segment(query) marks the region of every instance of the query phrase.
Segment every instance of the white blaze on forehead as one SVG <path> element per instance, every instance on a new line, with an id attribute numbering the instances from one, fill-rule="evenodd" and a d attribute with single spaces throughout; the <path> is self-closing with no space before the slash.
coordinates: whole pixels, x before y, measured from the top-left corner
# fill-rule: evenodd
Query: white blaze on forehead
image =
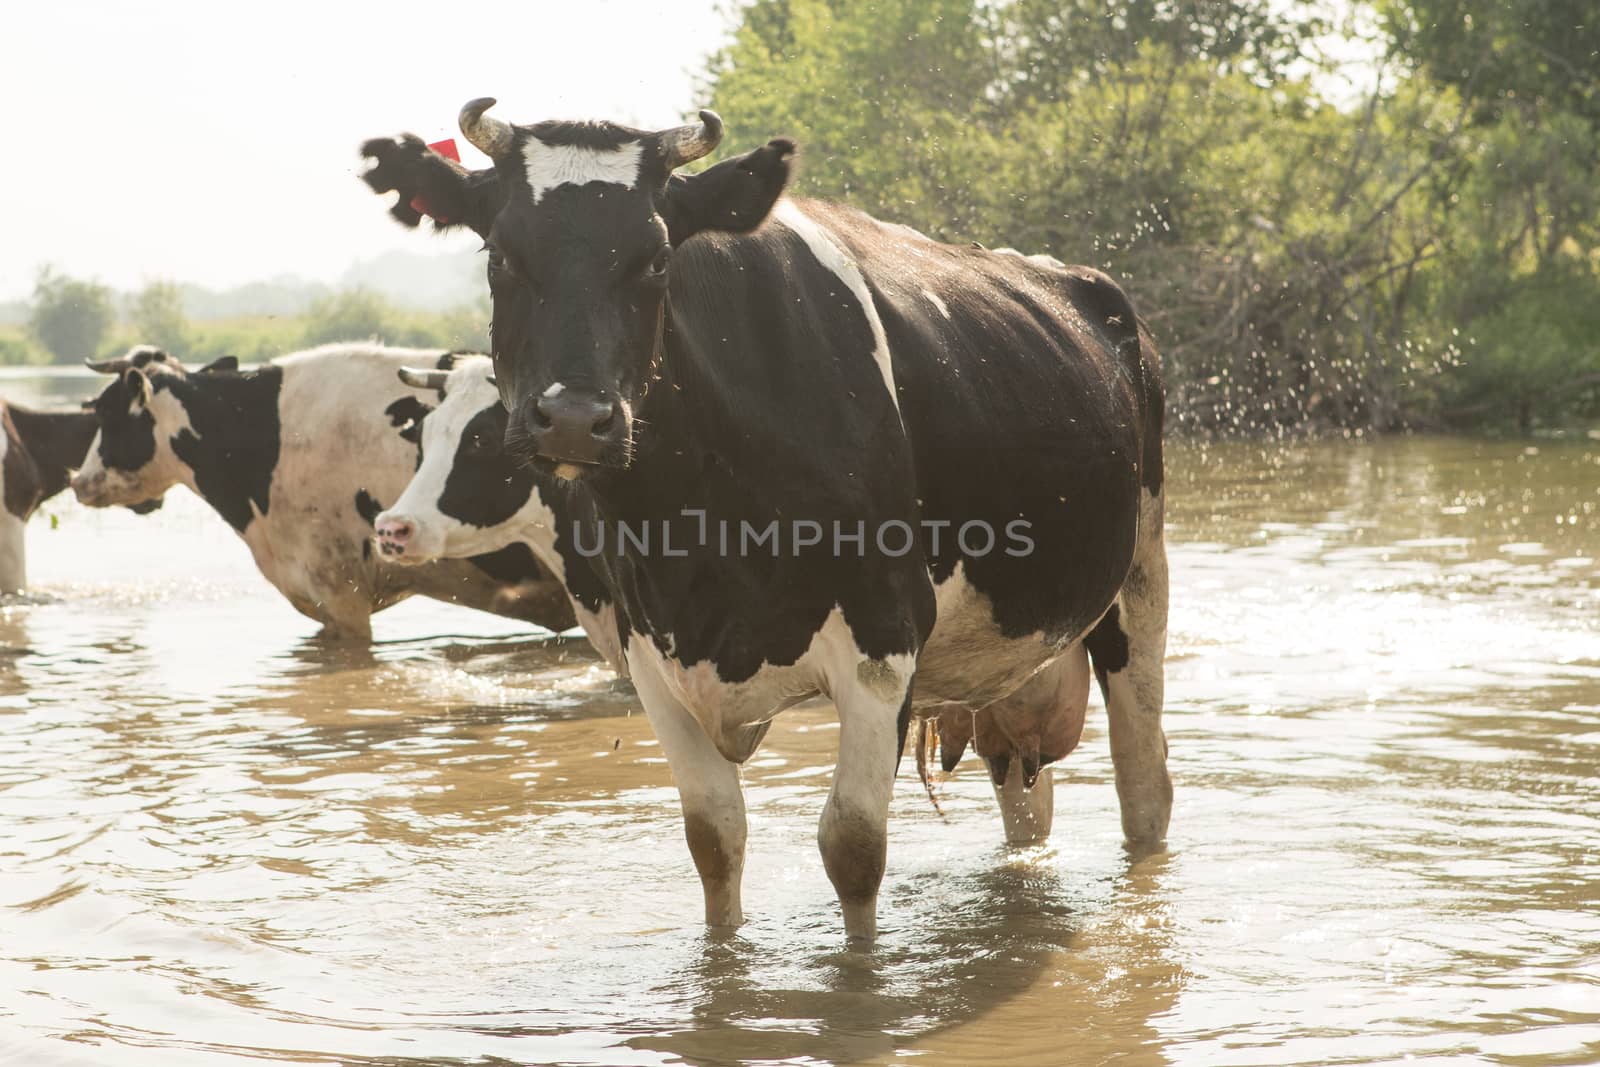
<path id="1" fill-rule="evenodd" d="M 593 181 L 632 187 L 637 182 L 643 146 L 638 142 L 630 142 L 611 149 L 572 145 L 550 145 L 531 137 L 523 149 L 526 176 L 531 190 L 532 201 L 537 204 L 546 192 L 558 186 L 569 184 L 582 185 Z"/>
<path id="2" fill-rule="evenodd" d="M 770 216 L 800 237 L 818 261 L 841 280 L 858 302 L 866 318 L 874 340 L 873 358 L 877 363 L 886 388 L 899 416 L 899 408 L 886 334 L 863 276 L 857 266 L 832 239 L 820 224 L 804 215 L 792 200 L 780 199 Z"/>

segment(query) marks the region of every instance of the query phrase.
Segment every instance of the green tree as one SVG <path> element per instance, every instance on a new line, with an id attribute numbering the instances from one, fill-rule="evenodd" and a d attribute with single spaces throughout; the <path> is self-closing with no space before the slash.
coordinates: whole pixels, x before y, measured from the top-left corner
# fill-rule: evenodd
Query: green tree
<path id="1" fill-rule="evenodd" d="M 176 283 L 168 281 L 154 281 L 147 284 L 134 298 L 130 316 L 139 342 L 158 345 L 180 360 L 188 358 L 192 347 L 192 337 L 184 311 L 181 290 Z"/>
<path id="2" fill-rule="evenodd" d="M 111 290 L 95 282 L 70 278 L 47 266 L 41 269 L 37 277 L 28 322 L 28 333 L 60 363 L 72 363 L 97 356 L 115 319 Z"/>
<path id="3" fill-rule="evenodd" d="M 26 338 L 15 336 L 0 334 L 0 365 L 36 365 L 47 364 L 51 361 L 49 353 Z"/>
<path id="4" fill-rule="evenodd" d="M 483 294 L 474 301 L 444 312 L 437 316 L 438 324 L 438 343 L 447 348 L 485 352 L 489 350 L 489 326 L 492 315 L 491 305 L 487 294 Z"/>
<path id="5" fill-rule="evenodd" d="M 943 240 L 1011 246 L 1105 269 L 1130 289 L 1165 351 L 1178 420 L 1204 428 L 1239 429 L 1309 422 L 1388 428 L 1412 417 L 1411 397 L 1428 395 L 1440 346 L 1414 329 L 1409 313 L 1425 267 L 1438 253 L 1442 220 L 1429 187 L 1459 151 L 1460 107 L 1425 78 L 1380 86 L 1362 108 L 1332 106 L 1314 88 L 1311 42 L 1327 28 L 1301 5 L 1252 0 L 1162 3 L 1151 0 L 1021 0 L 1001 5 L 963 0 L 758 0 L 708 74 L 712 103 L 730 123 L 732 151 L 787 133 L 802 145 L 797 191 L 840 199 Z"/>
<path id="6" fill-rule="evenodd" d="M 1600 24 L 1592 0 L 1387 0 L 1383 7 L 1390 33 L 1413 64 L 1443 83 L 1456 87 L 1473 101 L 1477 120 L 1490 126 L 1509 113 L 1528 115 L 1542 108 L 1578 114 L 1592 123 L 1600 121 Z"/>
<path id="7" fill-rule="evenodd" d="M 1589 0 L 1394 0 L 1386 6 L 1389 30 L 1414 71 L 1452 87 L 1467 105 L 1471 132 L 1447 180 L 1433 191 L 1449 222 L 1424 313 L 1472 338 L 1451 378 L 1445 411 L 1465 418 L 1514 417 L 1525 432 L 1539 415 L 1553 420 L 1600 409 L 1600 342 L 1595 342 L 1595 307 L 1600 304 L 1600 157 L 1600 24 Z"/>
<path id="8" fill-rule="evenodd" d="M 303 341 L 307 346 L 333 342 L 392 338 L 396 332 L 394 311 L 380 295 L 368 289 L 357 288 L 343 290 L 315 301 L 308 313 Z"/>

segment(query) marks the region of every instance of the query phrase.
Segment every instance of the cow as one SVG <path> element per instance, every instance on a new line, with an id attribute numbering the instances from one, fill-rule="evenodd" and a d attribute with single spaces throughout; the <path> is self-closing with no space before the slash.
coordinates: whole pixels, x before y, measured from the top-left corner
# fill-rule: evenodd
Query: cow
<path id="1" fill-rule="evenodd" d="M 524 547 L 416 568 L 397 568 L 372 552 L 372 521 L 404 487 L 418 461 L 416 438 L 428 406 L 395 379 L 399 367 L 420 361 L 447 367 L 455 356 L 441 351 L 342 343 L 291 354 L 248 371 L 225 359 L 193 373 L 147 349 L 94 367 L 115 376 L 93 403 L 100 428 L 72 485 L 79 501 L 94 508 L 147 500 L 180 483 L 194 491 L 244 539 L 261 573 L 301 613 L 323 624 L 323 637 L 343 641 L 370 641 L 372 614 L 415 593 L 527 621 L 560 632 L 576 623 L 564 591 Z"/>
<path id="2" fill-rule="evenodd" d="M 780 711 L 819 694 L 833 700 L 840 722 L 839 752 L 817 839 L 852 944 L 874 939 L 892 785 L 914 710 L 969 706 L 1008 745 L 1006 779 L 1059 757 L 1093 669 L 1105 698 L 1123 832 L 1130 844 L 1149 848 L 1165 838 L 1173 799 L 1161 720 L 1168 578 L 1163 536 L 1162 383 L 1157 350 L 1124 291 L 1103 273 L 938 242 L 839 205 L 785 196 L 796 147 L 783 138 L 689 176 L 675 172 L 718 146 L 723 122 L 710 110 L 687 126 L 652 132 L 599 121 L 512 125 L 489 115 L 486 97 L 462 108 L 461 131 L 494 165 L 471 173 L 408 135 L 365 142 L 370 187 L 400 194 L 391 214 L 403 224 L 470 228 L 484 239 L 493 316 L 491 349 L 509 456 L 572 486 L 578 529 L 615 600 L 628 670 L 675 778 L 709 925 L 739 926 L 746 820 L 738 773 Z"/>
<path id="3" fill-rule="evenodd" d="M 435 395 L 436 405 L 422 424 L 420 462 L 412 479 L 394 505 L 375 520 L 376 542 L 385 559 L 407 566 L 492 552 L 524 542 L 568 589 L 579 624 L 618 674 L 626 677 L 627 669 L 618 638 L 614 606 L 603 582 L 594 574 L 573 535 L 570 490 L 509 457 L 503 443 L 506 416 L 487 355 L 458 357 L 451 369 L 403 368 L 398 377 L 407 384 Z M 970 743 L 986 761 L 998 794 L 1008 842 L 1027 845 L 1048 836 L 1052 813 L 1053 789 L 1048 767 L 1040 767 L 1040 747 L 1059 758 L 1074 749 L 1083 729 L 1089 673 L 1079 649 L 1077 670 L 1063 677 L 1076 680 L 1075 698 L 1030 709 L 1036 719 L 1046 710 L 1045 722 L 1016 724 L 1012 719 L 983 713 L 975 723 L 972 709 L 959 705 L 924 712 L 937 723 L 942 769 L 950 774 Z M 1024 796 L 1016 796 L 1019 777 L 1010 773 L 1010 753 L 1020 753 Z M 922 754 L 917 765 L 931 791 Z M 1008 737 L 1008 727 L 1022 738 Z"/>
<path id="4" fill-rule="evenodd" d="M 458 357 L 451 369 L 403 368 L 398 375 L 403 382 L 434 395 L 437 403 L 422 424 L 421 460 L 410 483 L 393 506 L 375 520 L 376 540 L 386 560 L 411 565 L 496 551 L 519 542 L 530 544 L 536 556 L 567 586 L 581 627 L 620 675 L 628 673 L 618 638 L 614 606 L 603 582 L 595 574 L 574 535 L 571 490 L 511 458 L 502 441 L 507 418 L 487 355 Z M 1059 676 L 1058 681 L 1076 681 L 1071 699 L 1044 702 L 1023 711 L 1030 719 L 981 714 L 975 723 L 972 709 L 959 705 L 924 712 L 937 723 L 941 763 L 946 774 L 952 772 L 969 743 L 988 762 L 1010 844 L 1029 844 L 1049 835 L 1054 794 L 1048 767 L 1040 767 L 1040 749 L 1059 758 L 1074 749 L 1084 724 L 1089 672 L 1080 648 L 1076 655 L 1077 670 Z M 918 769 L 932 796 L 925 760 L 924 737 L 919 734 Z M 1016 750 L 1021 757 L 1022 777 L 1010 773 L 1010 754 Z"/>
<path id="5" fill-rule="evenodd" d="M 620 675 L 627 676 L 611 595 L 573 540 L 570 489 L 507 457 L 504 447 L 506 416 L 487 355 L 459 357 L 449 369 L 401 368 L 400 381 L 434 395 L 437 404 L 421 424 L 420 461 L 411 480 L 394 504 L 375 520 L 376 543 L 384 560 L 409 566 L 500 551 L 517 544 L 527 544 L 542 564 L 567 588 L 577 620 L 594 646 Z"/>
<path id="6" fill-rule="evenodd" d="M 24 592 L 26 585 L 25 523 L 40 505 L 68 486 L 71 471 L 80 466 L 97 429 L 94 413 L 86 410 L 38 411 L 0 399 L 0 498 L 4 498 L 0 516 L 0 594 Z"/>

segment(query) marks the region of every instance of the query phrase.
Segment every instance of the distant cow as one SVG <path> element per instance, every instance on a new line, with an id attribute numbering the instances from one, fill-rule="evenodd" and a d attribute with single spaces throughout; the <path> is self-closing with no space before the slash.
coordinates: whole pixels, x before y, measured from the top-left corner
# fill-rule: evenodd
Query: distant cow
<path id="1" fill-rule="evenodd" d="M 438 405 L 421 424 L 421 461 L 408 487 L 375 524 L 380 553 L 391 562 L 410 565 L 501 550 L 519 543 L 527 543 L 544 565 L 567 586 L 579 622 L 593 644 L 621 674 L 626 674 L 612 597 L 573 541 L 571 489 L 551 477 L 540 475 L 506 455 L 503 442 L 506 418 L 487 355 L 458 358 L 451 369 L 404 369 L 400 380 L 437 395 Z"/>
<path id="2" fill-rule="evenodd" d="M 44 501 L 68 487 L 70 472 L 80 466 L 97 429 L 95 415 L 88 411 L 37 411 L 0 399 L 0 492 L 4 505 L 0 515 L 0 593 L 21 592 L 26 586 L 25 522 Z"/>
<path id="3" fill-rule="evenodd" d="M 461 130 L 495 165 L 471 174 L 409 136 L 367 142 L 371 187 L 400 194 L 392 214 L 416 226 L 419 204 L 442 226 L 468 226 L 486 241 L 493 353 L 510 455 L 570 483 L 595 564 L 617 602 L 629 671 L 679 787 L 688 844 L 702 881 L 708 923 L 738 925 L 747 822 L 738 771 L 782 710 L 820 693 L 839 709 L 839 756 L 817 838 L 851 938 L 874 937 L 893 779 L 914 710 L 959 703 L 995 721 L 1008 781 L 1074 742 L 1091 660 L 1105 697 L 1124 835 L 1146 846 L 1165 837 L 1172 800 L 1162 716 L 1167 600 L 1162 451 L 1163 394 L 1159 356 L 1124 291 L 1102 272 L 944 244 L 834 204 L 783 198 L 795 145 L 781 139 L 693 174 L 674 173 L 718 146 L 723 123 L 712 111 L 686 127 L 647 132 L 606 122 L 510 124 L 486 115 L 487 97 L 462 109 Z"/>
<path id="4" fill-rule="evenodd" d="M 244 539 L 263 575 L 302 613 L 324 624 L 328 637 L 370 639 L 370 614 L 417 593 L 536 623 L 557 631 L 575 623 L 564 590 L 522 545 L 466 560 L 403 569 L 376 557 L 371 547 L 372 521 L 404 488 L 418 462 L 416 432 L 428 406 L 396 379 L 400 366 L 419 363 L 447 366 L 453 357 L 444 352 L 357 344 L 328 346 L 284 357 L 248 372 L 227 360 L 191 374 L 149 349 L 95 368 L 117 376 L 93 402 L 100 429 L 73 487 L 80 501 L 94 507 L 148 500 L 180 482 L 198 494 Z"/>

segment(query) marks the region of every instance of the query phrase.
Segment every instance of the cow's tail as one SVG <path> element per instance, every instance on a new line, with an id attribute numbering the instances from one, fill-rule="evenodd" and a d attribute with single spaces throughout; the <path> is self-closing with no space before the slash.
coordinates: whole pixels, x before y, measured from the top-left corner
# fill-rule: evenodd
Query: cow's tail
<path id="1" fill-rule="evenodd" d="M 946 816 L 935 790 L 929 770 L 928 753 L 938 745 L 938 718 L 933 716 L 927 716 L 915 724 L 915 758 L 919 778 L 935 811 L 942 817 Z"/>

